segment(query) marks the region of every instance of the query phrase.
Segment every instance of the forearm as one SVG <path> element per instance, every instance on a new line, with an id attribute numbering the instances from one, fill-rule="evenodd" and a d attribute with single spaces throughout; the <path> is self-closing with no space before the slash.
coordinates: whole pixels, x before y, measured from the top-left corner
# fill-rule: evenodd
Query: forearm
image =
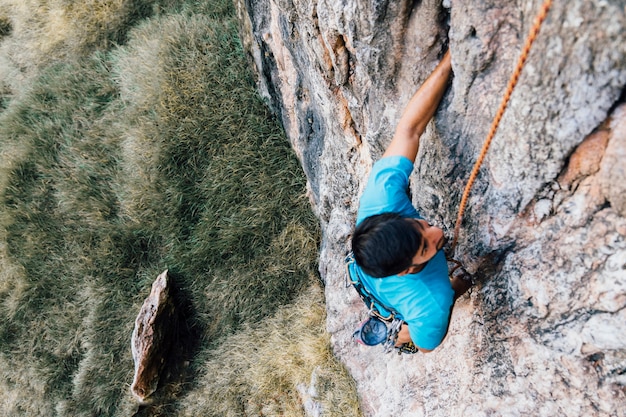
<path id="1" fill-rule="evenodd" d="M 397 127 L 396 132 L 400 130 L 414 140 L 418 140 L 436 111 L 445 91 L 451 70 L 451 65 L 450 54 L 448 50 L 442 60 L 424 83 L 413 96 L 406 107 L 402 117 Z"/>
<path id="2" fill-rule="evenodd" d="M 447 51 L 442 60 L 431 74 L 410 100 L 396 128 L 394 136 L 390 144 L 386 150 L 384 156 L 401 155 L 406 157 L 414 162 L 416 158 L 419 148 L 419 141 L 421 136 L 430 120 L 434 115 L 445 91 L 451 71 L 450 55 Z"/>

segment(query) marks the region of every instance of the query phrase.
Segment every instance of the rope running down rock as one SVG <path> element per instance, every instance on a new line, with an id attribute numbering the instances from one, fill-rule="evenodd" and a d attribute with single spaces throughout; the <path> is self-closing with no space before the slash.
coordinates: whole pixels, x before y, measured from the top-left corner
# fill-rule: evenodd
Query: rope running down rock
<path id="1" fill-rule="evenodd" d="M 459 236 L 460 228 L 470 191 L 478 174 L 480 168 L 486 155 L 492 140 L 495 135 L 498 126 L 506 108 L 512 93 L 518 81 L 532 44 L 536 37 L 552 3 L 552 0 L 545 0 L 536 18 L 527 38 L 514 71 L 510 79 L 500 106 L 495 116 L 478 158 L 474 165 L 463 194 L 460 204 L 454 231 L 454 238 L 451 247 L 451 253 L 454 253 Z"/>

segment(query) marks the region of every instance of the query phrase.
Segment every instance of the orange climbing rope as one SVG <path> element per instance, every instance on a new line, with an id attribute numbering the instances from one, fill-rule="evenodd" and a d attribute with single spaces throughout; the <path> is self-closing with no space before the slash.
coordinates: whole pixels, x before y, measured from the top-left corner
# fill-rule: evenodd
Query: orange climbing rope
<path id="1" fill-rule="evenodd" d="M 453 253 L 458 240 L 460 228 L 470 191 L 477 176 L 495 133 L 506 108 L 512 93 L 517 83 L 531 47 L 547 14 L 553 0 L 545 0 L 536 18 L 527 38 L 514 71 L 510 79 L 500 106 L 495 116 L 478 158 L 473 167 L 462 197 L 456 222 L 454 232 L 454 238 L 451 247 L 451 252 Z"/>

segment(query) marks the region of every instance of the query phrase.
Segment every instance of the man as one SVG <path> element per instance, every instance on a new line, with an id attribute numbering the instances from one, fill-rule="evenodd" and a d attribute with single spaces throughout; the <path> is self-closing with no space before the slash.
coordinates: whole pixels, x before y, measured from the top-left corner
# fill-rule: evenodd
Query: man
<path id="1" fill-rule="evenodd" d="M 412 341 L 421 352 L 430 352 L 440 344 L 446 334 L 454 300 L 471 286 L 471 282 L 458 278 L 449 280 L 447 263 L 442 248 L 446 241 L 442 230 L 431 225 L 421 217 L 411 203 L 408 193 L 408 182 L 419 148 L 420 137 L 437 109 L 446 88 L 451 71 L 449 50 L 434 71 L 410 100 L 399 122 L 392 140 L 381 159 L 374 164 L 367 186 L 361 198 L 357 218 L 357 226 L 352 239 L 352 248 L 356 265 L 355 269 L 362 283 L 382 303 L 396 310 L 405 322 L 399 332 L 396 347 Z"/>

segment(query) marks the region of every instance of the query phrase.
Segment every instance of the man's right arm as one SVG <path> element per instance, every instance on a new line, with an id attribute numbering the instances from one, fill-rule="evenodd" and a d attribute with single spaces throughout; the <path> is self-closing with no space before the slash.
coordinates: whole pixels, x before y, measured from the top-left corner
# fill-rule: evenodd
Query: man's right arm
<path id="1" fill-rule="evenodd" d="M 411 162 L 415 162 L 419 147 L 420 136 L 422 135 L 427 125 L 432 118 L 444 94 L 451 71 L 451 64 L 450 53 L 448 50 L 442 60 L 424 83 L 413 96 L 406 107 L 402 116 L 396 128 L 394 136 L 383 157 L 395 155 L 399 155 L 407 157 Z"/>

